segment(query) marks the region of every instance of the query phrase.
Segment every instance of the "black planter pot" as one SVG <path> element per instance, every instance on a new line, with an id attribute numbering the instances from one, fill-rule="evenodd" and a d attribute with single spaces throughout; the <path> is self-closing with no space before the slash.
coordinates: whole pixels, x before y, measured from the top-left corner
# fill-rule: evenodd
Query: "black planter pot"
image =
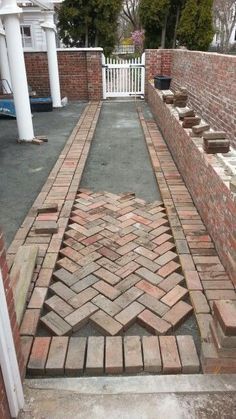
<path id="1" fill-rule="evenodd" d="M 154 77 L 154 84 L 156 89 L 163 90 L 169 90 L 172 77 L 166 76 L 158 75 Z"/>

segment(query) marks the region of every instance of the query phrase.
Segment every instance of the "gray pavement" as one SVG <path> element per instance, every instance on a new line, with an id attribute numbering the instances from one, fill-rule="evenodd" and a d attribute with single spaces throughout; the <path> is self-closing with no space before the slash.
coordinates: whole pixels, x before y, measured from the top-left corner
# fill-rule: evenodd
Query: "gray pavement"
<path id="1" fill-rule="evenodd" d="M 159 192 L 154 175 L 144 137 L 137 113 L 135 101 L 119 101 L 114 101 L 104 102 L 95 134 L 82 179 L 81 186 L 97 191 L 110 191 L 116 193 L 130 191 L 135 192 L 136 196 L 152 202 L 160 198 Z M 148 113 L 147 105 L 143 105 Z M 137 102 L 138 107 L 142 102 Z"/>
<path id="2" fill-rule="evenodd" d="M 34 126 L 36 135 L 47 135 L 49 142 L 39 146 L 31 144 L 17 144 L 17 130 L 16 121 L 12 119 L 0 119 L 0 225 L 3 229 L 7 245 L 9 245 L 46 180 L 61 151 L 85 106 L 85 103 L 71 103 L 64 108 L 54 110 L 53 112 L 43 113 L 35 113 L 33 119 Z"/>
<path id="3" fill-rule="evenodd" d="M 236 381 L 234 375 L 206 375 L 202 376 L 182 375 L 183 376 L 110 377 L 63 379 L 25 380 L 25 407 L 19 419 L 65 419 L 102 419 L 106 418 L 113 419 L 118 417 L 122 419 L 163 419 L 167 417 L 171 419 L 234 419 L 236 415 Z"/>

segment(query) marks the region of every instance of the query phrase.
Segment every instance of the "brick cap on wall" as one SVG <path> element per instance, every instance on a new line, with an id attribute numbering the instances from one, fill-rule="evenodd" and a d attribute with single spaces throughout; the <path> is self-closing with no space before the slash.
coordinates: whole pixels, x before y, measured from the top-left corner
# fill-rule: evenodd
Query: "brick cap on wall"
<path id="1" fill-rule="evenodd" d="M 57 52 L 91 52 L 102 52 L 104 48 L 98 47 L 94 48 L 57 48 Z M 29 53 L 41 53 L 45 52 L 46 54 L 47 50 L 45 49 L 43 49 L 41 50 L 24 51 L 28 54 Z"/>

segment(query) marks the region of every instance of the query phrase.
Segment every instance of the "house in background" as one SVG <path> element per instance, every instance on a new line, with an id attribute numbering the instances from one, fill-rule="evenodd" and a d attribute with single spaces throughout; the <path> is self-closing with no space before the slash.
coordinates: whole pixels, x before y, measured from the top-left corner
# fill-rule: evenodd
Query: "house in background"
<path id="1" fill-rule="evenodd" d="M 41 26 L 44 20 L 43 16 L 42 11 L 40 7 L 30 1 L 27 0 L 23 2 L 18 1 L 18 6 L 22 8 L 23 12 L 21 16 L 21 30 L 22 40 L 24 51 L 46 51 L 46 39 L 44 31 Z M 54 7 L 58 5 L 64 0 L 53 0 Z M 58 38 L 57 38 L 57 47 L 63 47 Z M 57 17 L 55 13 L 55 24 Z"/>

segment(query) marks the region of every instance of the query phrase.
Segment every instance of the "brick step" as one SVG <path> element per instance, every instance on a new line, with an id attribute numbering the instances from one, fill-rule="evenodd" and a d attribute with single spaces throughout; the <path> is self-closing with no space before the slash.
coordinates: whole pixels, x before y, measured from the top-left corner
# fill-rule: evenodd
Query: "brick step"
<path id="1" fill-rule="evenodd" d="M 84 337 L 39 337 L 26 339 L 26 337 L 22 338 L 25 362 L 27 366 L 27 373 L 31 376 L 79 376 L 84 375 L 124 374 L 151 373 L 178 374 L 179 373 L 191 374 L 200 372 L 200 364 L 199 359 L 193 338 L 189 335 L 185 336 L 146 336 L 142 337 L 138 336 L 94 337 L 96 336 Z"/>

